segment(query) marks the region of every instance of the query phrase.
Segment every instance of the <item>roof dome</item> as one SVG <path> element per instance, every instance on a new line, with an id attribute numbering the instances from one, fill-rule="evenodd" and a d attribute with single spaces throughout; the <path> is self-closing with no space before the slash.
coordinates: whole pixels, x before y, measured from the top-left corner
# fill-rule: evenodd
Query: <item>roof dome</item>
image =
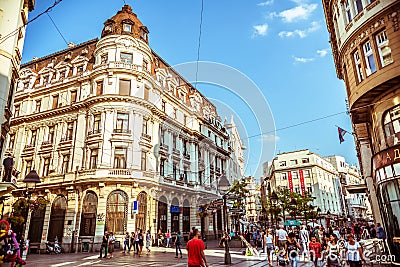
<path id="1" fill-rule="evenodd" d="M 147 43 L 148 41 L 148 34 L 149 32 L 146 26 L 144 26 L 135 13 L 134 14 L 130 5 L 124 5 L 121 10 L 118 11 L 116 15 L 104 22 L 104 27 L 101 36 L 102 38 L 109 35 L 129 35 L 135 38 L 141 39 Z"/>

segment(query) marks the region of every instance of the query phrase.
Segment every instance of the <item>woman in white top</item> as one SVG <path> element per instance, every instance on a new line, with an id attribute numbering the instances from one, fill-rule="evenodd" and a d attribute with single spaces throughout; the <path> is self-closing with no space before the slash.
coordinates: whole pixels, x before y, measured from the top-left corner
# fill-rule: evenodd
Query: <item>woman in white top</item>
<path id="1" fill-rule="evenodd" d="M 347 257 L 347 262 L 350 266 L 351 267 L 361 267 L 362 265 L 362 261 L 364 261 L 364 259 L 361 246 L 360 245 L 357 241 L 355 241 L 353 234 L 349 234 L 348 237 L 348 241 L 345 246 Z"/>
<path id="2" fill-rule="evenodd" d="M 340 265 L 339 255 L 340 249 L 338 242 L 337 243 L 338 239 L 336 235 L 332 234 L 331 236 L 330 234 L 330 240 L 327 246 L 327 263 L 328 267 L 335 267 Z"/>
<path id="3" fill-rule="evenodd" d="M 264 248 L 264 253 L 267 253 L 268 259 L 267 257 L 269 265 L 271 266 L 271 258 L 270 260 L 271 253 L 274 249 L 274 238 L 270 230 L 268 228 L 265 235 L 264 233 L 264 240 L 263 240 L 265 245 Z"/>

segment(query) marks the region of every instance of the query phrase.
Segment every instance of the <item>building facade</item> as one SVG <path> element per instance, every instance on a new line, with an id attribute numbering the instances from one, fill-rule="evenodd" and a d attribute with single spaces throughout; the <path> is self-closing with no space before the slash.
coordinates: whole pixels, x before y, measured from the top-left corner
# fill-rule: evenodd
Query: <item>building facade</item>
<path id="1" fill-rule="evenodd" d="M 292 192 L 296 192 L 303 195 L 308 193 L 315 198 L 311 205 L 321 208 L 320 216 L 325 217 L 337 217 L 343 215 L 343 206 L 341 203 L 341 194 L 339 180 L 339 174 L 332 164 L 327 160 L 312 152 L 307 149 L 298 151 L 279 153 L 270 165 L 267 177 L 269 184 L 270 192 L 280 189 L 288 189 Z M 268 190 L 263 190 L 267 192 Z"/>
<path id="2" fill-rule="evenodd" d="M 400 171 L 400 54 L 400 33 L 399 28 L 400 2 L 391 0 L 323 0 L 323 4 L 338 78 L 343 80 L 347 91 L 349 107 L 355 135 L 356 146 L 362 173 L 367 185 L 366 189 L 371 203 L 374 217 L 377 222 L 382 222 L 386 231 L 392 254 L 400 255 L 400 189 L 399 185 Z"/>
<path id="3" fill-rule="evenodd" d="M 78 45 L 71 45 L 66 49 L 22 65 L 16 95 L 8 148 L 16 157 L 16 168 L 22 172 L 20 182 L 31 169 L 36 169 L 42 180 L 33 197 L 44 197 L 51 203 L 44 209 L 31 214 L 26 234 L 33 244 L 59 238 L 66 250 L 84 241 L 90 242 L 95 250 L 99 247 L 104 230 L 112 231 L 121 239 L 126 231 L 131 232 L 138 228 L 156 233 L 158 229 L 174 233 L 179 230 L 187 235 L 193 226 L 200 227 L 200 219 L 197 215 L 199 206 L 218 198 L 217 180 L 224 172 L 228 178 L 238 176 L 230 171 L 238 169 L 230 147 L 230 135 L 220 120 L 214 105 L 174 70 L 150 48 L 148 41 L 148 30 L 132 11 L 131 6 L 125 5 L 116 15 L 105 21 L 100 40 L 94 39 Z M 220 209 L 215 215 L 206 217 L 206 235 L 214 236 L 224 228 Z M 14 192 L 14 202 L 22 190 Z"/>
<path id="4" fill-rule="evenodd" d="M 5 145 L 10 125 L 10 121 L 12 114 L 12 107 L 14 94 L 16 86 L 16 82 L 19 77 L 20 64 L 22 57 L 22 52 L 25 36 L 26 25 L 28 21 L 28 12 L 34 10 L 35 0 L 5 0 L 0 2 L 0 96 L 1 100 L 0 105 L 1 134 L 0 139 L 0 162 L 3 162 L 3 157 L 5 153 Z"/>
<path id="5" fill-rule="evenodd" d="M 343 206 L 343 216 L 345 216 L 352 221 L 363 221 L 368 222 L 373 221 L 372 210 L 368 198 L 367 194 L 363 192 L 356 193 L 351 190 L 353 188 L 361 185 L 365 183 L 365 182 L 362 178 L 358 168 L 347 163 L 344 157 L 340 156 L 328 156 L 330 157 L 325 157 L 335 168 L 338 172 L 342 195 L 341 196 L 341 203 Z"/>

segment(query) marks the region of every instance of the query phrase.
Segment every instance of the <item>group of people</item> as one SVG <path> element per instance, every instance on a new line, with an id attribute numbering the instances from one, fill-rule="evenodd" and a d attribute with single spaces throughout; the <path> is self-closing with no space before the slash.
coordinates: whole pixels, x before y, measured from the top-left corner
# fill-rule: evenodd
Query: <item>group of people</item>
<path id="1" fill-rule="evenodd" d="M 193 227 L 189 236 L 189 240 L 186 245 L 186 248 L 188 252 L 188 267 L 201 266 L 208 266 L 204 252 L 205 247 L 203 242 L 200 237 L 200 231 Z M 149 229 L 144 235 L 142 229 L 137 229 L 137 232 L 126 232 L 124 239 L 124 244 L 122 253 L 130 253 L 131 249 L 134 251 L 134 255 L 141 256 L 145 240 L 146 242 L 147 255 L 150 251 L 150 247 L 153 240 Z M 99 258 L 113 258 L 114 246 L 116 240 L 114 234 L 105 230 L 102 240 Z M 168 230 L 165 236 L 160 229 L 157 235 L 157 245 L 160 246 L 166 238 L 166 247 L 170 247 L 171 243 L 171 234 Z M 178 251 L 181 259 L 183 256 L 181 248 L 182 244 L 182 236 L 180 231 L 178 231 L 175 236 L 174 243 L 176 250 L 176 254 L 175 259 L 179 256 Z M 102 255 L 104 250 L 104 256 Z"/>
<path id="2" fill-rule="evenodd" d="M 137 229 L 137 232 L 126 232 L 124 239 L 123 253 L 130 253 L 131 249 L 134 251 L 134 255 L 141 256 L 144 244 L 144 241 L 146 241 L 146 245 L 147 253 L 151 252 L 150 251 L 150 247 L 152 238 L 151 234 L 149 230 L 144 234 L 142 229 Z M 103 236 L 100 250 L 100 254 L 99 258 L 109 258 L 113 258 L 114 247 L 116 239 L 113 232 L 107 233 L 109 232 L 105 231 Z M 104 251 L 104 257 L 103 254 L 103 249 Z M 108 257 L 107 256 L 108 253 Z"/>
<path id="3" fill-rule="evenodd" d="M 269 229 L 258 229 L 251 231 L 246 231 L 243 235 L 247 241 L 257 248 L 262 248 L 267 255 L 267 261 L 271 264 L 271 255 L 275 254 L 278 265 L 285 266 L 288 262 L 292 267 L 296 267 L 300 257 L 306 261 L 312 261 L 316 267 L 321 265 L 322 261 L 326 261 L 328 267 L 334 267 L 341 266 L 343 262 L 347 262 L 351 267 L 360 267 L 364 258 L 361 245 L 358 241 L 362 239 L 376 238 L 385 239 L 386 235 L 382 226 L 378 223 L 376 228 L 374 225 L 363 225 L 355 224 L 351 227 L 346 227 L 336 228 L 330 227 L 326 229 L 319 225 L 314 228 L 310 226 L 294 227 L 287 230 L 282 226 L 276 231 Z"/>

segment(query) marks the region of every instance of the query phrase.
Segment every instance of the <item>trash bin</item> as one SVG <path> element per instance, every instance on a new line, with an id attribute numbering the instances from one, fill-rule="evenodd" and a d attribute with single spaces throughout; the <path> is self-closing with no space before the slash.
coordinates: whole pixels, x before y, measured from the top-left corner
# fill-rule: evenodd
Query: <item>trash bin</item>
<path id="1" fill-rule="evenodd" d="M 120 241 L 115 241 L 114 245 L 114 249 L 120 249 L 121 248 Z"/>
<path id="2" fill-rule="evenodd" d="M 89 252 L 89 242 L 82 242 L 82 252 Z"/>

